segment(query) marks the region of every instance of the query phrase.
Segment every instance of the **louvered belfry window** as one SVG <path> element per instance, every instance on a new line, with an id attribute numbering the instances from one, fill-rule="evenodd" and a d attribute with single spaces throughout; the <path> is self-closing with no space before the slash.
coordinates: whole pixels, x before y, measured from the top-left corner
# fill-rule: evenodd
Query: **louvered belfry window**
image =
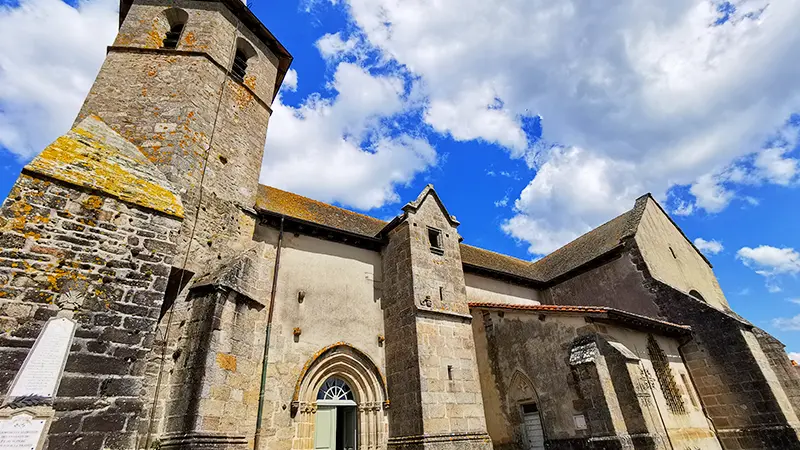
<path id="1" fill-rule="evenodd" d="M 167 33 L 165 38 L 163 41 L 163 48 L 172 49 L 177 48 L 184 25 L 183 23 L 173 25 Z"/>
<path id="2" fill-rule="evenodd" d="M 247 58 L 242 50 L 237 49 L 235 54 L 232 68 L 231 72 L 234 79 L 238 80 L 240 82 L 244 82 L 244 77 L 246 73 L 247 67 Z"/>

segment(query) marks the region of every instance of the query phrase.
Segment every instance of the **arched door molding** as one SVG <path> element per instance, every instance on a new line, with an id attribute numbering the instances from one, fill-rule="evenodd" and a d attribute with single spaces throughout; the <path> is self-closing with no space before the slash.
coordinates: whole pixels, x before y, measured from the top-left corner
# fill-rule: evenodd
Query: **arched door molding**
<path id="1" fill-rule="evenodd" d="M 530 442 L 526 442 L 533 437 L 528 435 L 525 409 L 529 408 L 531 405 L 535 405 L 536 410 L 536 414 L 539 418 L 541 444 L 543 447 L 546 434 L 544 431 L 544 423 L 541 411 L 541 404 L 539 400 L 538 395 L 530 378 L 517 368 L 511 377 L 508 392 L 508 398 L 509 404 L 515 410 L 518 415 L 518 429 L 521 435 L 523 442 L 523 448 L 529 448 Z"/>
<path id="2" fill-rule="evenodd" d="M 386 430 L 386 420 L 385 409 L 389 406 L 385 380 L 378 368 L 366 354 L 346 343 L 337 343 L 320 350 L 306 363 L 297 381 L 293 397 L 291 412 L 297 424 L 294 449 L 314 449 L 315 415 L 318 407 L 317 398 L 320 389 L 328 379 L 337 378 L 347 383 L 352 390 L 353 398 L 358 408 L 358 448 L 364 450 L 385 448 Z"/>

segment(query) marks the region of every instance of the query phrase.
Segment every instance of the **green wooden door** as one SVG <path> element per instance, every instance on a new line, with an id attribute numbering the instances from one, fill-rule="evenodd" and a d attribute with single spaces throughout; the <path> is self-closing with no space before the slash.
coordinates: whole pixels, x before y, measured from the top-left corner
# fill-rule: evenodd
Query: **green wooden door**
<path id="1" fill-rule="evenodd" d="M 336 420 L 337 412 L 335 406 L 319 406 L 315 415 L 315 449 L 326 450 L 336 450 Z"/>

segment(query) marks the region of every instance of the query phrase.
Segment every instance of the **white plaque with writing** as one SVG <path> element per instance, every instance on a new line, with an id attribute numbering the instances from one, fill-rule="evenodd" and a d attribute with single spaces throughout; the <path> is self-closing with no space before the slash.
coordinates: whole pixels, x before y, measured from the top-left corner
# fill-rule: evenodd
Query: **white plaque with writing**
<path id="1" fill-rule="evenodd" d="M 47 322 L 28 355 L 13 384 L 8 394 L 8 398 L 27 396 L 32 395 L 51 398 L 55 396 L 72 342 L 76 325 L 74 321 L 63 317 L 51 319 Z"/>
<path id="2" fill-rule="evenodd" d="M 46 421 L 45 419 L 39 419 L 23 413 L 9 418 L 4 418 L 0 419 L 0 449 L 7 450 L 35 450 L 41 437 Z"/>

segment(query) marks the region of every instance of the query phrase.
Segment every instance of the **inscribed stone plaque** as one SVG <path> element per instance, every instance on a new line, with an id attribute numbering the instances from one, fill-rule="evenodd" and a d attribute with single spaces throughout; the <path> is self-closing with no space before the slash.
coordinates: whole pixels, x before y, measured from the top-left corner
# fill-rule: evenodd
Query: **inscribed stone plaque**
<path id="1" fill-rule="evenodd" d="M 573 416 L 574 423 L 577 430 L 586 430 L 587 428 L 587 424 L 585 418 L 585 416 L 581 414 L 577 414 Z"/>
<path id="2" fill-rule="evenodd" d="M 0 449 L 7 450 L 35 450 L 41 437 L 46 421 L 45 419 L 35 418 L 27 414 L 20 414 L 12 417 L 0 419 Z"/>
<path id="3" fill-rule="evenodd" d="M 76 325 L 74 321 L 63 317 L 48 320 L 28 355 L 9 392 L 8 397 L 12 398 L 32 395 L 51 398 L 55 396 L 61 376 L 71 345 Z"/>

